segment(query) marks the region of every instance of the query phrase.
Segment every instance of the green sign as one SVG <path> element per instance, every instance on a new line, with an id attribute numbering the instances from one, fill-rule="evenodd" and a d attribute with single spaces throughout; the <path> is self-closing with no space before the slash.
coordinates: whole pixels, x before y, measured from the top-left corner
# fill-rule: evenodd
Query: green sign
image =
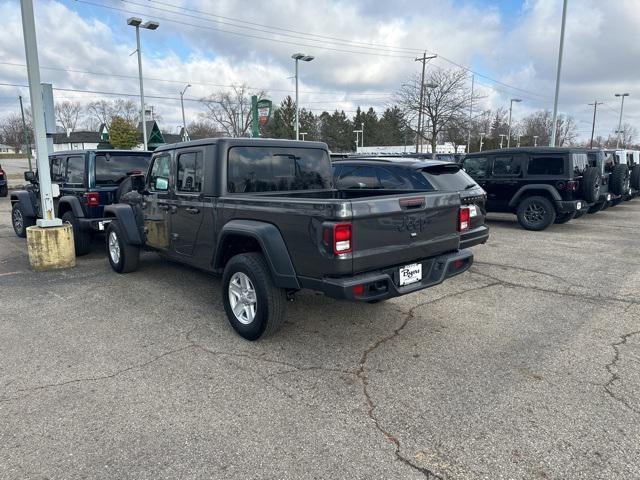
<path id="1" fill-rule="evenodd" d="M 253 95 L 252 98 L 252 137 L 260 137 L 259 126 L 262 125 L 266 125 L 271 115 L 272 109 L 272 101 L 265 99 L 257 100 L 257 96 Z"/>

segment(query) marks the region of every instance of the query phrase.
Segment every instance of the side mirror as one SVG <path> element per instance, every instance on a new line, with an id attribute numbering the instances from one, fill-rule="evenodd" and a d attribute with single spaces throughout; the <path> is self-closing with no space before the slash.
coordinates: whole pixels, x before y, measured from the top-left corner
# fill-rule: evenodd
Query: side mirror
<path id="1" fill-rule="evenodd" d="M 140 174 L 136 174 L 131 176 L 132 188 L 135 191 L 142 192 L 145 188 L 145 179 L 144 175 Z"/>
<path id="2" fill-rule="evenodd" d="M 24 173 L 24 177 L 25 181 L 32 182 L 32 183 L 36 181 L 36 175 L 34 171 L 25 171 Z"/>
<path id="3" fill-rule="evenodd" d="M 163 177 L 156 177 L 155 186 L 155 190 L 162 191 L 167 191 L 168 189 L 168 185 L 169 183 L 167 178 Z"/>

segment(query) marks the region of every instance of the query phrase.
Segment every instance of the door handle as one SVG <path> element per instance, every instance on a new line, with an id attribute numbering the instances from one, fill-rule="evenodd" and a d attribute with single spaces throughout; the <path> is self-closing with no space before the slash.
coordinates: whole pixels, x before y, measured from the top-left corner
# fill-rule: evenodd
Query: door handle
<path id="1" fill-rule="evenodd" d="M 158 204 L 158 209 L 162 210 L 167 211 L 170 209 L 170 206 L 165 204 Z"/>
<path id="2" fill-rule="evenodd" d="M 200 213 L 200 210 L 198 208 L 194 207 L 189 207 L 185 209 L 187 210 L 186 211 L 191 214 L 196 214 Z"/>
<path id="3" fill-rule="evenodd" d="M 165 211 L 169 211 L 170 213 L 174 213 L 177 211 L 177 207 L 175 205 L 159 204 L 158 203 L 158 208 Z"/>

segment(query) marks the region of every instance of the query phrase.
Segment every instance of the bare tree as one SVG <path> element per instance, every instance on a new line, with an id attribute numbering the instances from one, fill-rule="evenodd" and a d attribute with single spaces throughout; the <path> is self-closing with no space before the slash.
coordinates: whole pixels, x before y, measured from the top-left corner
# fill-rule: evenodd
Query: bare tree
<path id="1" fill-rule="evenodd" d="M 80 102 L 64 101 L 55 104 L 55 113 L 58 123 L 62 126 L 65 131 L 74 131 L 76 128 L 82 108 Z"/>
<path id="2" fill-rule="evenodd" d="M 219 137 L 223 135 L 220 131 L 216 129 L 215 125 L 209 120 L 205 119 L 201 119 L 192 122 L 188 125 L 187 130 L 189 132 L 189 136 L 193 139 L 204 138 L 212 138 Z"/>
<path id="3" fill-rule="evenodd" d="M 213 123 L 217 129 L 226 136 L 235 137 L 246 136 L 251 124 L 251 96 L 246 85 L 240 85 L 238 86 L 233 86 L 231 91 L 222 91 L 212 94 L 205 98 L 201 99 L 207 110 L 205 117 Z M 265 93 L 261 91 L 257 93 L 258 99 L 264 98 Z"/>
<path id="4" fill-rule="evenodd" d="M 447 70 L 441 69 L 429 71 L 425 77 L 425 85 L 433 85 L 424 89 L 424 96 L 422 110 L 429 135 L 433 152 L 436 148 L 438 137 L 450 124 L 455 123 L 462 128 L 468 128 L 468 109 L 471 101 L 475 102 L 482 97 L 474 95 L 472 100 L 471 89 L 468 83 L 468 75 L 466 70 L 462 69 Z M 409 82 L 404 84 L 396 94 L 396 100 L 407 119 L 411 121 L 417 118 L 420 107 L 421 78 L 417 74 L 412 76 Z"/>
<path id="5" fill-rule="evenodd" d="M 625 122 L 622 127 L 622 132 L 620 140 L 622 148 L 628 148 L 632 145 L 634 140 L 637 136 L 638 132 L 637 130 L 631 123 Z"/>
<path id="6" fill-rule="evenodd" d="M 8 145 L 14 148 L 16 152 L 22 149 L 23 144 L 24 146 L 24 132 L 22 118 L 19 113 L 11 113 L 0 121 L 0 142 Z M 29 116 L 26 119 L 28 137 L 30 142 L 33 141 L 33 134 Z"/>
<path id="7" fill-rule="evenodd" d="M 117 117 L 121 118 L 131 125 L 136 126 L 139 120 L 139 113 L 137 105 L 131 100 L 127 99 L 117 99 L 112 101 L 102 100 L 91 102 L 87 105 L 87 110 L 89 121 L 93 126 L 97 125 L 106 124 L 108 128 L 113 118 Z"/>

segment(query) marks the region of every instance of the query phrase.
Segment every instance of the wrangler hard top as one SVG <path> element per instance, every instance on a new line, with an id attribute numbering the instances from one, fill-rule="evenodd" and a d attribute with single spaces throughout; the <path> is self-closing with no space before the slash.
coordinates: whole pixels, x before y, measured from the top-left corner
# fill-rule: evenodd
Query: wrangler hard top
<path id="1" fill-rule="evenodd" d="M 159 251 L 165 257 L 223 275 L 222 298 L 230 323 L 241 336 L 253 340 L 276 329 L 283 321 L 285 300 L 302 288 L 315 289 L 335 298 L 374 302 L 409 293 L 434 285 L 469 268 L 473 259 L 470 250 L 460 250 L 460 232 L 469 229 L 469 209 L 461 206 L 458 192 L 381 192 L 339 191 L 334 189 L 328 148 L 325 143 L 241 138 L 237 139 L 208 139 L 165 146 L 155 150 L 146 180 L 134 181 L 136 191 L 125 195 L 122 203 L 105 207 L 105 216 L 112 219 L 107 232 L 107 253 L 112 269 L 121 273 L 137 269 L 141 248 Z"/>
<path id="2" fill-rule="evenodd" d="M 541 147 L 528 148 L 512 148 L 484 151 L 467 155 L 463 161 L 463 168 L 487 193 L 487 211 L 515 213 L 521 226 L 529 230 L 543 230 L 554 223 L 563 223 L 585 213 L 589 207 L 599 201 L 603 175 L 599 169 L 591 166 L 585 149 Z"/>

